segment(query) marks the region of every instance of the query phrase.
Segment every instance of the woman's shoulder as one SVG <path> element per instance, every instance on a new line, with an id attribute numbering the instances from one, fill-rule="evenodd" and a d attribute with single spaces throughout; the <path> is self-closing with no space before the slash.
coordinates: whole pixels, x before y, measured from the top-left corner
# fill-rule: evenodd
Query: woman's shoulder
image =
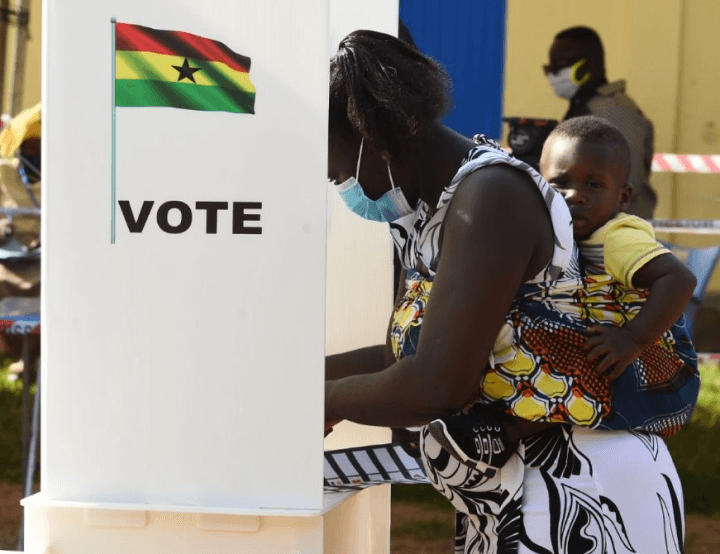
<path id="1" fill-rule="evenodd" d="M 452 197 L 460 184 L 480 169 L 491 166 L 510 167 L 520 171 L 530 178 L 545 197 L 548 190 L 553 190 L 537 171 L 526 163 L 514 157 L 500 146 L 497 142 L 483 135 L 474 135 L 473 140 L 475 145 L 467 154 L 450 183 L 442 193 L 438 203 L 438 209 L 448 202 Z M 482 179 L 482 174 L 477 178 Z M 508 175 L 513 175 L 512 171 Z"/>
<path id="2" fill-rule="evenodd" d="M 482 136 L 475 136 L 476 146 L 471 149 L 452 181 L 442 194 L 438 206 L 439 211 L 453 200 L 455 207 L 472 214 L 477 211 L 492 212 L 499 218 L 510 218 L 519 226 L 542 221 L 541 213 L 549 214 L 554 240 L 552 260 L 542 275 L 543 279 L 556 280 L 571 264 L 574 248 L 571 217 L 568 207 L 561 195 L 554 190 L 537 171 L 524 162 L 513 157 L 495 142 Z M 506 208 L 510 202 L 513 208 L 510 213 Z M 476 202 L 481 195 L 485 202 Z M 540 193 L 533 193 L 534 188 Z"/>

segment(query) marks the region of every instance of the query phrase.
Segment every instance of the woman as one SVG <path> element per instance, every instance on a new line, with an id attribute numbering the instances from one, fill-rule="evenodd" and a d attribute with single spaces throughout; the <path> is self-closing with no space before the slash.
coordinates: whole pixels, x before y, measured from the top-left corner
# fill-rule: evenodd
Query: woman
<path id="1" fill-rule="evenodd" d="M 501 151 L 493 142 L 480 137 L 473 141 L 440 124 L 447 105 L 447 77 L 433 61 L 393 37 L 369 31 L 356 31 L 344 39 L 331 63 L 329 163 L 328 175 L 351 210 L 368 219 L 388 222 L 407 276 L 390 325 L 388 344 L 329 357 L 326 366 L 326 431 L 340 420 L 390 427 L 421 426 L 421 454 L 430 480 L 457 508 L 456 552 L 471 553 L 627 552 L 650 553 L 681 551 L 684 529 L 680 483 L 664 443 L 652 434 L 627 431 L 603 431 L 570 425 L 573 421 L 547 417 L 536 420 L 567 422 L 515 425 L 481 406 L 495 403 L 488 395 L 487 370 L 508 353 L 495 347 L 500 332 L 517 321 L 556 325 L 546 314 L 528 320 L 513 314 L 523 294 L 545 295 L 559 281 L 579 277 L 569 212 L 561 197 L 532 169 Z M 543 353 L 537 349 L 517 371 L 517 387 L 507 394 L 539 391 L 538 377 L 563 382 L 562 369 L 542 366 Z M 523 323 L 512 331 L 519 338 Z M 520 360 L 516 355 L 507 366 Z"/>

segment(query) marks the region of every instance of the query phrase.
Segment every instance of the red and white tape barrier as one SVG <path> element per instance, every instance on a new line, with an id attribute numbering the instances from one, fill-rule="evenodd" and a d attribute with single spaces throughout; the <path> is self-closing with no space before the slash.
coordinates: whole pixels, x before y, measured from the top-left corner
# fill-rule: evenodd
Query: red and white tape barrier
<path id="1" fill-rule="evenodd" d="M 720 353 L 698 353 L 698 361 L 701 363 L 712 363 L 720 365 Z"/>
<path id="2" fill-rule="evenodd" d="M 720 155 L 675 154 L 669 153 L 656 153 L 653 158 L 652 165 L 652 172 L 720 174 Z M 656 219 L 651 221 L 657 232 L 679 233 L 720 235 L 720 220 L 674 219 Z"/>
<path id="3" fill-rule="evenodd" d="M 673 154 L 671 153 L 658 153 L 653 156 L 652 169 L 653 172 L 689 173 L 720 173 L 720 155 Z"/>

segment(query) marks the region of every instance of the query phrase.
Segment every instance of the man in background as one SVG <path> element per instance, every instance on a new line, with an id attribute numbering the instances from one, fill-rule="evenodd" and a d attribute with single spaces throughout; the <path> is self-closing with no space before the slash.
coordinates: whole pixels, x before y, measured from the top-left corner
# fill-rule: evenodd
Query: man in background
<path id="1" fill-rule="evenodd" d="M 556 95 L 569 101 L 569 108 L 563 119 L 587 115 L 593 115 L 606 119 L 616 126 L 626 138 L 631 147 L 631 162 L 630 181 L 633 191 L 631 205 L 625 212 L 647 219 L 652 219 L 658 197 L 649 182 L 654 146 L 654 134 L 652 124 L 625 92 L 625 80 L 608 83 L 606 78 L 603 46 L 599 36 L 594 30 L 586 27 L 573 27 L 562 31 L 556 35 L 549 51 L 549 64 L 542 67 Z"/>

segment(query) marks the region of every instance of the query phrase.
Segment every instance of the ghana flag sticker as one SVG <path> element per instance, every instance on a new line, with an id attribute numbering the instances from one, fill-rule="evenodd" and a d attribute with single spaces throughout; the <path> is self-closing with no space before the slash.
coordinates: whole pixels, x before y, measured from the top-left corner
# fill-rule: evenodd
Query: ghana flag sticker
<path id="1" fill-rule="evenodd" d="M 234 52 L 223 43 L 182 31 L 160 30 L 138 25 L 116 22 L 115 30 L 115 107 L 170 107 L 204 111 L 218 111 L 254 114 L 255 88 L 249 77 L 251 58 Z"/>

